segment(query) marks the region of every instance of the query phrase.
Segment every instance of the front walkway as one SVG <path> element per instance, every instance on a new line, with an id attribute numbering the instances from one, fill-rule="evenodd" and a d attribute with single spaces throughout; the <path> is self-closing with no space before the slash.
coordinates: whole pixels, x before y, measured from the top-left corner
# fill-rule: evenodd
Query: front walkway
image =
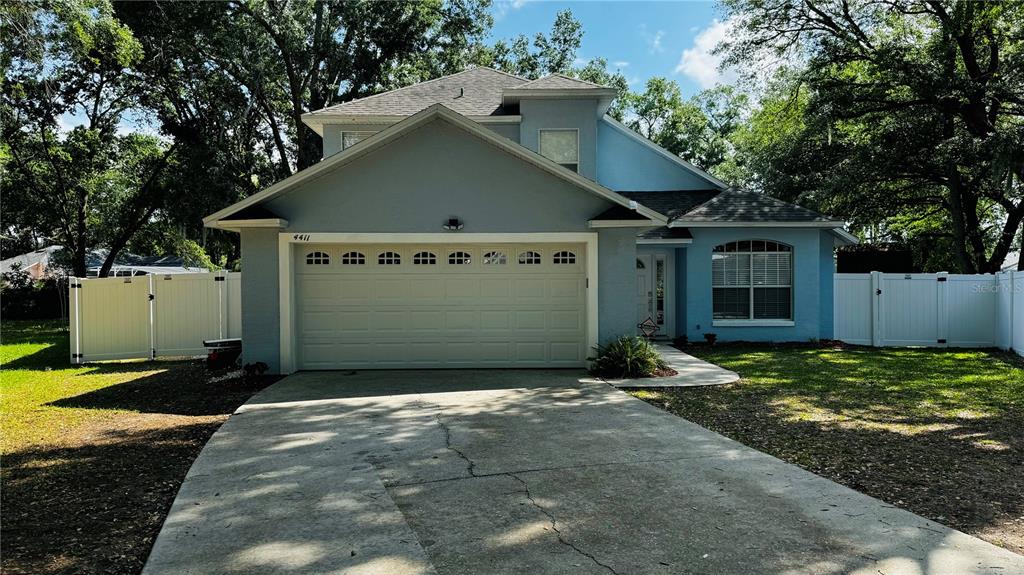
<path id="1" fill-rule="evenodd" d="M 604 380 L 608 383 L 619 388 L 650 388 L 687 387 L 730 384 L 739 381 L 740 377 L 737 373 L 697 358 L 666 344 L 655 344 L 656 348 L 666 363 L 678 373 L 673 376 L 645 378 Z"/>
<path id="2" fill-rule="evenodd" d="M 399 574 L 559 573 L 642 574 L 648 573 L 927 574 L 1022 573 L 1024 558 L 875 500 L 734 442 L 599 383 L 579 383 L 580 373 L 572 371 L 489 371 L 323 372 L 292 375 L 253 398 L 217 432 L 191 469 L 158 538 L 144 573 L 358 573 Z"/>

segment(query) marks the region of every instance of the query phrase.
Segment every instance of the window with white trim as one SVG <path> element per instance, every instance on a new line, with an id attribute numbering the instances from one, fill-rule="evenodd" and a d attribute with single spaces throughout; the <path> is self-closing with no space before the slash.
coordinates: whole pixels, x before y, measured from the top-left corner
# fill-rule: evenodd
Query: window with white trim
<path id="1" fill-rule="evenodd" d="M 579 163 L 579 132 L 575 129 L 541 129 L 539 133 L 539 146 L 540 154 L 570 170 L 578 173 Z"/>
<path id="2" fill-rule="evenodd" d="M 763 240 L 744 240 L 720 245 L 713 249 L 712 262 L 713 318 L 724 320 L 792 320 L 792 248 L 786 244 Z"/>
<path id="3" fill-rule="evenodd" d="M 502 252 L 498 251 L 490 251 L 492 252 L 487 252 L 483 255 L 482 262 L 485 265 L 505 265 L 507 261 L 506 255 Z"/>
<path id="4" fill-rule="evenodd" d="M 453 265 L 467 265 L 471 263 L 472 259 L 470 254 L 466 252 L 462 251 L 458 251 L 448 254 L 448 264 Z"/>
<path id="5" fill-rule="evenodd" d="M 519 254 L 518 259 L 518 264 L 530 265 L 534 265 L 541 264 L 542 260 L 541 256 L 538 252 L 532 251 L 527 251 Z"/>
<path id="6" fill-rule="evenodd" d="M 306 265 L 328 265 L 330 262 L 330 257 L 327 253 L 320 251 L 314 251 L 306 255 Z"/>
<path id="7" fill-rule="evenodd" d="M 366 258 L 364 254 L 357 251 L 352 251 L 342 254 L 340 260 L 342 265 L 365 265 L 366 261 Z"/>
<path id="8" fill-rule="evenodd" d="M 386 251 L 379 254 L 377 260 L 379 265 L 397 265 L 401 264 L 401 257 L 398 253 L 390 251 Z"/>
<path id="9" fill-rule="evenodd" d="M 553 254 L 553 264 L 576 264 L 576 256 L 574 252 L 568 251 L 559 251 Z"/>
<path id="10" fill-rule="evenodd" d="M 341 149 L 344 150 L 377 133 L 372 131 L 343 131 L 341 134 Z"/>
<path id="11" fill-rule="evenodd" d="M 419 253 L 414 254 L 412 263 L 415 265 L 435 265 L 437 262 L 437 258 L 435 254 L 428 251 L 418 252 Z"/>

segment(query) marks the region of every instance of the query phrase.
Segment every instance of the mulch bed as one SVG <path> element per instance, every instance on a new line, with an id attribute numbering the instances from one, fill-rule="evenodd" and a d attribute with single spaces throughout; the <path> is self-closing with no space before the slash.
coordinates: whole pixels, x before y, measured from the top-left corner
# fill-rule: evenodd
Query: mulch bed
<path id="1" fill-rule="evenodd" d="M 1024 555 L 1024 451 L 1024 409 L 1016 409 L 997 418 L 984 418 L 962 423 L 954 432 L 909 435 L 874 429 L 857 428 L 834 422 L 794 421 L 780 416 L 772 404 L 777 396 L 763 390 L 745 389 L 741 383 L 718 387 L 661 389 L 641 397 L 648 402 L 726 436 L 856 490 Z M 991 449 L 963 449 L 964 438 L 974 434 L 997 441 Z M 880 417 L 877 423 L 887 423 Z"/>
<path id="2" fill-rule="evenodd" d="M 184 476 L 205 443 L 234 410 L 256 392 L 279 378 L 233 378 L 212 383 L 201 362 L 180 362 L 159 375 L 106 388 L 56 402 L 60 406 L 129 409 L 140 412 L 120 414 L 73 430 L 56 444 L 37 446 L 7 455 L 3 460 L 2 477 L 3 536 L 0 542 L 3 574 L 68 573 L 139 573 Z"/>

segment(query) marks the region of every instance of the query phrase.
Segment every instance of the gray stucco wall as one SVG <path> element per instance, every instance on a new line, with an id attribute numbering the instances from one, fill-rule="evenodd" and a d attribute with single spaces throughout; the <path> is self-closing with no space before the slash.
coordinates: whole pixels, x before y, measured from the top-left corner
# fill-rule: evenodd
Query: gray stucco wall
<path id="1" fill-rule="evenodd" d="M 522 117 L 519 141 L 522 145 L 539 153 L 539 129 L 579 129 L 580 156 L 579 173 L 592 180 L 596 180 L 597 100 L 581 100 L 523 99 L 520 103 L 520 113 Z"/>
<path id="2" fill-rule="evenodd" d="M 636 236 L 639 230 L 634 228 L 604 228 L 598 234 L 599 255 L 598 272 L 599 293 L 599 341 L 602 346 L 612 339 L 624 335 L 633 335 L 636 331 Z"/>
<path id="3" fill-rule="evenodd" d="M 242 277 L 241 294 L 243 357 L 244 364 L 261 361 L 269 365 L 271 373 L 278 373 L 280 365 L 279 348 L 280 336 L 279 319 L 280 315 L 278 269 L 278 229 L 253 229 L 241 230 Z"/>
<path id="4" fill-rule="evenodd" d="M 378 132 L 388 128 L 390 124 L 332 124 L 323 126 L 323 145 L 322 150 L 324 159 L 341 151 L 341 132 L 346 131 L 357 131 Z M 480 124 L 501 135 L 518 142 L 519 141 L 520 125 L 516 124 Z"/>
<path id="5" fill-rule="evenodd" d="M 611 206 L 610 202 L 531 165 L 442 120 L 436 120 L 410 133 L 381 150 L 358 159 L 267 203 L 267 208 L 289 221 L 289 232 L 441 232 L 443 223 L 450 217 L 459 217 L 466 223 L 463 232 L 520 232 L 589 231 L 587 221 Z"/>

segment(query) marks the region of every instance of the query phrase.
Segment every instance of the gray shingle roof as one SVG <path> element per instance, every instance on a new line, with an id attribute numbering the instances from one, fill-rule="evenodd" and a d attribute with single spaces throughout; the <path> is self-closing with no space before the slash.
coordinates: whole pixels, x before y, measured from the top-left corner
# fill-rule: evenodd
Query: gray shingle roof
<path id="1" fill-rule="evenodd" d="M 618 193 L 668 217 L 670 221 L 677 218 L 721 193 L 719 190 L 703 190 L 657 191 L 619 191 Z"/>
<path id="2" fill-rule="evenodd" d="M 562 90 L 567 89 L 606 89 L 609 87 L 598 84 L 577 79 L 561 74 L 551 74 L 551 75 L 516 86 L 515 89 L 558 89 Z"/>
<path id="3" fill-rule="evenodd" d="M 472 116 L 500 115 L 505 113 L 501 106 L 503 89 L 527 84 L 528 80 L 487 67 L 474 67 L 461 72 L 375 95 L 346 102 L 315 111 L 310 115 L 412 115 L 432 105 L 439 103 L 460 114 Z"/>
<path id="4" fill-rule="evenodd" d="M 308 116 L 333 115 L 371 115 L 402 116 L 411 115 L 435 104 L 441 104 L 458 113 L 469 116 L 505 115 L 516 112 L 502 108 L 502 92 L 509 88 L 536 90 L 582 90 L 609 89 L 604 86 L 558 74 L 554 74 L 532 81 L 487 67 L 474 67 L 461 72 L 390 91 L 346 102 L 311 112 Z"/>
<path id="5" fill-rule="evenodd" d="M 681 222 L 829 222 L 834 220 L 818 212 L 759 193 L 746 191 L 729 190 L 720 193 L 702 204 L 694 207 L 676 218 Z M 659 211 L 655 206 L 647 205 L 652 209 Z"/>
<path id="6" fill-rule="evenodd" d="M 670 222 L 831 222 L 836 220 L 809 209 L 756 192 L 731 190 L 723 191 L 710 189 L 705 190 L 655 191 L 619 191 L 618 193 L 668 217 Z"/>

